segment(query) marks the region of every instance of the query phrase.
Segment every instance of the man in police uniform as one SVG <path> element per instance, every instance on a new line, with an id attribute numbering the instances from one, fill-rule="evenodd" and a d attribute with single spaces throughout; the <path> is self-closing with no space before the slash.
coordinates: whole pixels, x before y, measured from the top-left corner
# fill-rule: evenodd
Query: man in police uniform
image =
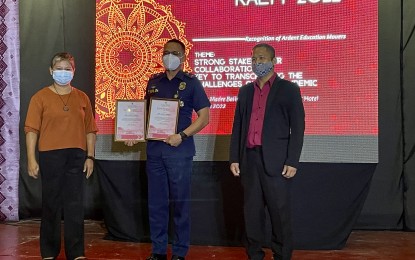
<path id="1" fill-rule="evenodd" d="M 172 259 L 184 259 L 189 249 L 190 237 L 190 207 L 192 163 L 195 150 L 193 136 L 204 128 L 209 122 L 209 113 L 210 103 L 201 83 L 194 75 L 184 72 L 182 64 L 186 60 L 185 51 L 185 46 L 180 40 L 172 39 L 165 44 L 163 54 L 163 63 L 166 71 L 152 76 L 148 83 L 146 97 L 148 103 L 152 97 L 171 99 L 178 99 L 180 106 L 177 127 L 177 133 L 169 136 L 163 141 L 149 140 L 147 144 L 147 161 L 149 220 L 152 244 L 152 254 L 147 260 L 162 260 L 167 259 L 168 230 L 169 214 L 169 201 L 173 207 L 174 232 L 175 236 L 172 245 Z M 198 118 L 192 122 L 192 113 L 195 109 Z"/>

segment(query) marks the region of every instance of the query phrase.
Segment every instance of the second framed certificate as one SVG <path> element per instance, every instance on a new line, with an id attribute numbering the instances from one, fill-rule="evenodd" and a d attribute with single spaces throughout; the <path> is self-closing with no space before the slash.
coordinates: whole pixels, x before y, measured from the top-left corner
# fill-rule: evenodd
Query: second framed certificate
<path id="1" fill-rule="evenodd" d="M 115 141 L 140 141 L 145 142 L 146 113 L 146 100 L 116 100 L 116 109 L 115 132 Z"/>
<path id="2" fill-rule="evenodd" d="M 179 100 L 175 99 L 169 99 L 152 98 L 150 101 L 148 124 L 146 138 L 149 140 L 165 140 L 168 136 L 176 133 L 178 117 L 179 109 Z"/>

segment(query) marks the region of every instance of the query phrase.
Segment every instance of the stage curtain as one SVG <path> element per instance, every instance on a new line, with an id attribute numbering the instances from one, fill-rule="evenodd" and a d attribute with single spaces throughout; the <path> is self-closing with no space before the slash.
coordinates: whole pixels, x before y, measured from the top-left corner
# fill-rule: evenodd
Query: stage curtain
<path id="1" fill-rule="evenodd" d="M 97 160 L 95 166 L 96 173 L 98 177 L 103 201 L 102 205 L 103 207 L 104 222 L 108 232 L 105 238 L 111 240 L 131 241 L 136 242 L 145 240 L 148 232 L 147 190 L 144 162 L 130 161 L 116 162 Z"/>
<path id="2" fill-rule="evenodd" d="M 415 3 L 409 0 L 393 1 L 381 0 L 379 4 L 379 127 L 379 163 L 375 171 L 369 194 L 360 216 L 355 227 L 356 229 L 377 230 L 381 229 L 394 230 L 415 230 L 415 136 L 415 122 L 413 101 L 415 97 L 415 46 L 414 32 L 415 22 L 413 18 L 415 14 Z"/>
<path id="3" fill-rule="evenodd" d="M 297 176 L 294 179 L 292 194 L 293 204 L 293 232 L 295 248 L 300 249 L 340 249 L 344 247 L 360 213 L 368 194 L 373 174 L 377 164 L 336 164 L 302 163 Z"/>
<path id="4" fill-rule="evenodd" d="M 296 249 L 339 249 L 343 248 L 365 201 L 376 164 L 329 164 L 301 163 L 297 177 L 293 179 L 292 196 L 292 212 L 294 241 Z M 227 162 L 194 162 L 192 181 L 191 216 L 192 221 L 191 240 L 192 244 L 209 245 L 225 245 L 229 246 L 242 245 L 244 232 L 243 209 L 243 194 L 239 178 L 233 177 L 229 171 Z M 145 170 L 145 162 L 119 161 L 97 161 L 97 168 L 103 201 L 104 219 L 108 232 L 107 239 L 134 241 L 148 241 L 148 232 L 147 189 Z M 271 235 L 269 231 L 264 241 L 264 246 L 269 246 Z"/>
<path id="5" fill-rule="evenodd" d="M 20 132 L 20 171 L 14 175 L 19 181 L 19 218 L 38 218 L 41 214 L 41 180 L 29 177 L 27 171 L 27 159 L 25 143 L 25 135 L 23 129 L 30 98 L 39 90 L 53 82 L 49 71 L 50 61 L 54 54 L 63 51 L 68 51 L 75 57 L 76 69 L 72 84 L 86 93 L 90 98 L 93 107 L 94 105 L 95 34 L 95 1 L 75 0 L 19 0 L 19 17 L 15 19 L 20 22 L 20 65 L 21 78 L 20 85 L 20 128 L 16 133 Z M 86 218 L 98 218 L 102 217 L 101 205 L 98 199 L 100 195 L 98 183 L 93 175 L 85 184 L 86 196 L 85 204 L 86 208 Z M 19 46 L 16 47 L 19 52 Z M 16 2 L 11 0 L 9 2 Z"/>
<path id="6" fill-rule="evenodd" d="M 20 149 L 19 140 L 20 98 L 20 57 L 19 48 L 20 44 L 19 39 L 19 0 L 4 0 L 0 2 L 0 221 L 15 221 L 19 220 L 18 210 L 19 208 L 18 185 Z"/>
<path id="7" fill-rule="evenodd" d="M 403 1 L 403 10 L 401 39 L 401 43 L 402 57 L 401 55 L 402 67 L 401 74 L 403 79 L 401 96 L 403 113 L 402 117 L 403 123 L 402 127 L 403 133 L 403 143 L 404 147 L 403 152 L 403 183 L 402 187 L 404 192 L 403 201 L 404 199 L 404 217 L 405 229 L 408 230 L 415 231 L 415 145 L 415 109 L 414 105 L 415 95 L 415 21 L 412 17 L 415 17 L 415 12 L 414 3 L 410 1 Z"/>

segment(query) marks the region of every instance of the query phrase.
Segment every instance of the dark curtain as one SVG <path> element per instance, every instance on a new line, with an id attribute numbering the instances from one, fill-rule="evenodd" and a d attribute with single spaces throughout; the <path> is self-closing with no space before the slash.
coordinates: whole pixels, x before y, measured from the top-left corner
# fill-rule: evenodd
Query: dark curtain
<path id="1" fill-rule="evenodd" d="M 380 0 L 379 8 L 379 162 L 376 166 L 372 164 L 334 164 L 302 163 L 293 190 L 294 235 L 296 248 L 313 249 L 338 249 L 343 247 L 352 229 L 364 229 L 415 230 L 415 169 L 414 164 L 415 138 L 413 134 L 415 126 L 414 110 L 411 100 L 415 97 L 414 82 L 414 21 L 415 3 L 411 1 L 394 1 Z M 75 0 L 20 0 L 21 62 L 21 125 L 22 129 L 30 97 L 39 89 L 51 83 L 48 67 L 50 58 L 54 53 L 65 50 L 75 55 L 77 66 L 73 85 L 85 91 L 94 102 L 95 1 Z M 148 240 L 148 229 L 146 205 L 146 180 L 143 162 L 97 161 L 96 170 L 85 186 L 87 194 L 85 202 L 86 218 L 104 219 L 108 230 L 107 238 L 134 241 Z M 194 166 L 192 208 L 192 244 L 241 245 L 243 231 L 242 193 L 239 181 L 231 176 L 226 162 L 196 162 Z M 34 180 L 28 177 L 23 129 L 21 135 L 21 161 L 19 194 L 20 198 L 19 212 L 22 219 L 40 217 L 40 180 Z M 120 219 L 121 212 L 128 214 Z"/>
<path id="2" fill-rule="evenodd" d="M 332 164 L 302 163 L 293 184 L 292 196 L 293 230 L 296 249 L 340 249 L 344 246 L 362 207 L 370 187 L 370 183 L 376 164 Z M 193 244 L 212 245 L 224 245 L 228 246 L 241 245 L 244 231 L 242 189 L 239 179 L 234 177 L 228 172 L 228 162 L 195 162 L 193 167 L 192 184 L 192 204 L 191 209 L 192 225 L 191 236 Z M 118 161 L 97 161 L 97 173 L 102 190 L 103 198 L 104 221 L 108 231 L 106 238 L 115 240 L 138 241 L 148 241 L 149 235 L 148 231 L 147 188 L 144 162 Z M 267 245 L 271 235 L 270 231 L 263 244 Z"/>
<path id="3" fill-rule="evenodd" d="M 415 230 L 415 157 L 415 136 L 414 132 L 415 126 L 415 121 L 413 100 L 415 100 L 415 18 L 415 4 L 411 1 L 403 1 L 402 8 L 402 13 L 401 48 L 401 68 L 402 82 L 401 86 L 402 100 L 402 114 L 403 146 L 403 183 L 402 187 L 404 192 L 403 196 L 404 204 L 403 219 L 405 229 L 413 231 Z"/>
<path id="4" fill-rule="evenodd" d="M 293 235 L 295 248 L 300 249 L 339 249 L 343 248 L 355 224 L 369 191 L 370 183 L 377 164 L 336 164 L 302 163 L 300 168 L 299 175 L 295 179 L 292 191 L 293 203 L 292 217 L 293 221 Z"/>
<path id="5" fill-rule="evenodd" d="M 238 180 L 227 173 L 228 162 L 196 162 L 193 167 L 191 212 L 192 222 L 192 244 L 240 245 L 243 232 L 242 203 L 242 189 Z M 101 188 L 103 204 L 104 222 L 108 232 L 106 239 L 129 241 L 149 241 L 149 234 L 147 200 L 147 178 L 145 172 L 145 162 L 133 161 L 106 161 L 98 160 L 96 171 Z"/>
<path id="6" fill-rule="evenodd" d="M 102 193 L 104 220 L 108 233 L 105 238 L 110 240 L 131 241 L 138 242 L 148 237 L 148 227 L 147 196 L 145 169 L 145 162 L 131 161 L 113 163 L 115 162 L 97 160 L 95 164 L 96 168 L 95 173 L 97 174 Z"/>
<path id="7" fill-rule="evenodd" d="M 369 194 L 355 228 L 364 229 L 415 230 L 415 159 L 414 155 L 415 149 L 415 122 L 413 100 L 415 96 L 415 42 L 414 38 L 415 18 L 415 2 L 407 0 L 402 1 L 379 1 L 379 143 L 379 163 L 375 171 Z"/>
<path id="8" fill-rule="evenodd" d="M 87 93 L 94 107 L 95 40 L 95 1 L 75 0 L 19 0 L 20 22 L 21 86 L 20 125 L 21 155 L 19 187 L 19 212 L 20 218 L 39 217 L 41 208 L 41 181 L 30 178 L 27 173 L 27 158 L 23 128 L 29 102 L 32 95 L 42 88 L 49 85 L 53 82 L 49 72 L 50 60 L 55 53 L 66 51 L 74 55 L 76 66 L 75 75 L 72 85 Z M 87 182 L 85 189 L 86 193 L 85 203 L 87 216 L 92 217 L 102 217 L 101 203 L 97 178 L 93 175 Z"/>

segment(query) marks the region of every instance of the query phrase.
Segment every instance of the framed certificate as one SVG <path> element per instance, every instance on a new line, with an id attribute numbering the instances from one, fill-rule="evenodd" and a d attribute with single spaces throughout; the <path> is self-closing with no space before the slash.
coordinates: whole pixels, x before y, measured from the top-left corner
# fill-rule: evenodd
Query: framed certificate
<path id="1" fill-rule="evenodd" d="M 169 99 L 151 98 L 150 101 L 149 113 L 147 129 L 146 138 L 149 140 L 165 140 L 168 136 L 176 133 L 178 117 L 179 109 L 179 99 Z"/>
<path id="2" fill-rule="evenodd" d="M 145 142 L 146 114 L 146 100 L 116 100 L 116 111 L 115 130 L 115 134 L 114 141 L 140 141 Z"/>

